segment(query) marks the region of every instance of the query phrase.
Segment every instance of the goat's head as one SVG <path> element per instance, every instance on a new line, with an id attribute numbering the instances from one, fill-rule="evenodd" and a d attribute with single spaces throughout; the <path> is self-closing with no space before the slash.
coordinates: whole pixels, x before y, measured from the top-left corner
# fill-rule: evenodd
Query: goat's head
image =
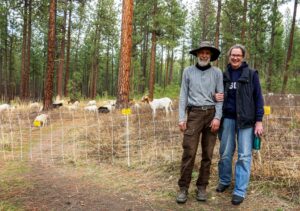
<path id="1" fill-rule="evenodd" d="M 143 96 L 141 101 L 144 102 L 149 103 L 150 99 L 149 101 L 149 96 L 145 95 L 147 96 Z"/>

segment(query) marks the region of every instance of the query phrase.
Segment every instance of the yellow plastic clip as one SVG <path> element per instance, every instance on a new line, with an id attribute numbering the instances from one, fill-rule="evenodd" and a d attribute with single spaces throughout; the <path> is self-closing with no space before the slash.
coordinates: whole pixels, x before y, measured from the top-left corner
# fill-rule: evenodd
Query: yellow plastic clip
<path id="1" fill-rule="evenodd" d="M 269 106 L 264 106 L 264 114 L 266 115 L 270 115 L 271 113 L 271 107 Z"/>

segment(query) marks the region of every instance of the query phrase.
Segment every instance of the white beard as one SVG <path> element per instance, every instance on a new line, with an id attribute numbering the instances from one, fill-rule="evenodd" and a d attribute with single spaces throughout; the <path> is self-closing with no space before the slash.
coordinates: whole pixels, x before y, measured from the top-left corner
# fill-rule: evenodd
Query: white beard
<path id="1" fill-rule="evenodd" d="M 203 67 L 208 65 L 210 63 L 210 59 L 209 59 L 205 61 L 206 60 L 200 60 L 202 59 L 198 58 L 198 62 L 199 66 Z"/>

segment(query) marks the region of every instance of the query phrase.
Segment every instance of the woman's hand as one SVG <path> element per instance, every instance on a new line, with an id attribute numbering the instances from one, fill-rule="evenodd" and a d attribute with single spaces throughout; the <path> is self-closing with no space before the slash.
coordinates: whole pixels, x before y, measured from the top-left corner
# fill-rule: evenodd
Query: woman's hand
<path id="1" fill-rule="evenodd" d="M 254 131 L 255 135 L 260 136 L 263 134 L 263 127 L 262 122 L 256 122 Z"/>

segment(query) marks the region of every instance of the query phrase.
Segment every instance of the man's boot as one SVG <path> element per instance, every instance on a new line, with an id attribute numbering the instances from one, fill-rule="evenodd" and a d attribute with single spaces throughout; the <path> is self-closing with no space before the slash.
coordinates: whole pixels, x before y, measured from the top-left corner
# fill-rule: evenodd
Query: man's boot
<path id="1" fill-rule="evenodd" d="M 176 198 L 176 202 L 179 203 L 185 203 L 187 201 L 188 191 L 185 189 L 181 189 L 178 193 L 177 197 Z"/>
<path id="2" fill-rule="evenodd" d="M 196 198 L 198 201 L 206 201 L 207 199 L 207 197 L 206 186 L 199 186 L 197 191 Z"/>

